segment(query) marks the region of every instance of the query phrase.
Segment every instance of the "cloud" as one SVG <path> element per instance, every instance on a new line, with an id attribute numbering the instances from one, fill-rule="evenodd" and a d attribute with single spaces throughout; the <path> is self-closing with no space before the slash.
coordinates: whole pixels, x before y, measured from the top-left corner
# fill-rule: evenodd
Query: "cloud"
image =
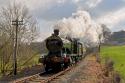
<path id="1" fill-rule="evenodd" d="M 61 17 L 61 19 L 63 15 L 63 17 L 68 16 L 73 12 L 74 12 L 78 9 L 84 9 L 88 7 L 94 7 L 98 5 L 102 0 L 7 0 L 7 2 L 14 2 L 14 1 L 18 3 L 21 3 L 27 6 L 33 15 L 39 18 L 43 18 L 46 17 L 50 18 L 54 15 L 57 14 L 59 15 L 56 15 L 57 19 Z M 4 2 L 4 0 L 0 0 L 0 2 Z M 68 14 L 68 15 L 65 14 L 69 13 Z M 55 16 L 54 19 L 56 19 Z M 60 13 L 61 10 L 61 15 Z M 52 14 L 53 14 L 53 15 L 49 15 Z"/>
<path id="2" fill-rule="evenodd" d="M 38 38 L 37 41 L 42 41 L 52 34 L 53 32 L 53 27 L 52 29 L 53 25 L 57 22 L 55 21 L 41 20 L 42 19 L 38 20 L 39 22 L 40 29 L 40 33 Z"/>
<path id="3" fill-rule="evenodd" d="M 8 3 L 10 1 L 8 0 L 0 0 L 0 7 L 1 7 Z"/>
<path id="4" fill-rule="evenodd" d="M 121 1 L 125 2 L 125 0 L 123 0 Z"/>
<path id="5" fill-rule="evenodd" d="M 81 0 L 71 0 L 75 3 L 77 3 Z"/>
<path id="6" fill-rule="evenodd" d="M 9 3 L 13 3 L 14 2 L 23 4 L 27 6 L 29 6 L 27 7 L 31 10 L 35 10 L 40 8 L 41 10 L 40 11 L 44 10 L 51 7 L 52 6 L 57 4 L 61 4 L 65 2 L 67 0 L 0 0 L 0 5 L 4 6 L 3 5 L 3 4 L 6 5 Z"/>
<path id="7" fill-rule="evenodd" d="M 124 14 L 125 10 L 125 6 L 124 8 L 122 8 L 116 11 L 112 12 L 110 12 L 106 14 L 105 15 L 100 17 L 96 20 L 98 23 L 102 23 L 107 25 L 111 28 L 115 28 L 115 26 L 119 24 L 121 22 L 125 20 L 125 12 Z"/>
<path id="8" fill-rule="evenodd" d="M 18 3 L 22 3 L 26 5 L 27 5 L 30 10 L 34 11 L 38 9 L 40 9 L 40 11 L 46 10 L 47 9 L 53 6 L 54 5 L 62 4 L 65 3 L 66 0 L 10 0 L 8 1 L 14 2 L 14 1 Z M 5 0 L 3 0 L 3 1 L 4 1 Z"/>
<path id="9" fill-rule="evenodd" d="M 41 33 L 40 33 L 38 38 L 35 40 L 39 42 L 44 40 L 52 34 L 48 32 L 43 32 Z"/>
<path id="10" fill-rule="evenodd" d="M 67 0 L 58 0 L 57 2 L 62 4 L 63 3 L 67 2 L 65 1 Z"/>
<path id="11" fill-rule="evenodd" d="M 65 4 L 62 4 L 59 6 L 56 5 L 52 7 L 49 9 L 47 9 L 43 12 L 36 11 L 37 15 L 38 16 L 43 19 L 48 20 L 52 20 L 50 21 L 62 19 L 63 17 L 67 17 L 71 16 L 72 12 L 75 12 L 77 10 L 77 6 L 70 2 L 66 2 Z"/>
<path id="12" fill-rule="evenodd" d="M 97 6 L 99 6 L 97 5 L 103 1 L 104 0 L 71 0 L 79 7 L 77 8 L 81 10 L 82 9 L 88 9 L 93 8 Z"/>
<path id="13" fill-rule="evenodd" d="M 102 2 L 102 0 L 89 0 L 84 4 L 87 4 L 89 8 L 92 8 L 97 6 L 98 4 Z"/>

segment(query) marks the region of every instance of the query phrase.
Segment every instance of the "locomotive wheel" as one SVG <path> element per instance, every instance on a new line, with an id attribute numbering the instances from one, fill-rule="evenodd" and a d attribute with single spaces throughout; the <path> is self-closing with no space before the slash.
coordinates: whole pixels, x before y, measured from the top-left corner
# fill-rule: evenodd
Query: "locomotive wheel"
<path id="1" fill-rule="evenodd" d="M 48 67 L 46 65 L 45 70 L 47 73 L 48 71 Z"/>
<path id="2" fill-rule="evenodd" d="M 58 72 L 62 70 L 62 66 L 61 63 L 56 63 L 53 68 L 54 73 L 55 72 Z"/>
<path id="3" fill-rule="evenodd" d="M 64 68 L 68 68 L 69 64 L 68 62 L 66 63 L 64 63 Z"/>
<path id="4" fill-rule="evenodd" d="M 50 67 L 48 67 L 50 66 L 46 64 L 45 69 L 46 72 L 49 72 Z"/>

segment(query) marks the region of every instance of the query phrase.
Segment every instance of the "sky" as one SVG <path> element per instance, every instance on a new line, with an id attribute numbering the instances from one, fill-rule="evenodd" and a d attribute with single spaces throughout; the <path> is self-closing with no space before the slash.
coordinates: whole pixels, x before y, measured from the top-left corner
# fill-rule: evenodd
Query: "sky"
<path id="1" fill-rule="evenodd" d="M 125 30 L 125 0 L 0 0 L 0 7 L 8 5 L 11 2 L 16 1 L 18 3 L 22 3 L 26 5 L 29 9 L 31 13 L 38 21 L 40 28 L 40 35 L 39 40 L 43 41 L 46 37 L 50 36 L 53 30 L 52 26 L 59 20 L 65 17 L 66 18 L 70 17 L 71 15 L 79 10 L 85 10 L 89 12 L 92 18 L 95 22 L 104 24 L 106 25 L 113 31 Z"/>

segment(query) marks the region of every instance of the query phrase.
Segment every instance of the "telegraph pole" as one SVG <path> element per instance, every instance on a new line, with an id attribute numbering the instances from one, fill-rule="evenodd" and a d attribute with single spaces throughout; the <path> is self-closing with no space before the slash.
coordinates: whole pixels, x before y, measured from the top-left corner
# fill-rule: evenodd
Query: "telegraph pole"
<path id="1" fill-rule="evenodd" d="M 19 25 L 23 25 L 23 21 L 19 21 L 18 18 L 14 21 L 12 21 L 12 25 L 17 26 L 15 27 L 15 31 L 14 44 L 14 48 L 13 61 L 14 61 L 13 66 L 13 71 L 14 75 L 17 75 L 17 57 L 16 59 L 17 55 L 17 51 L 18 41 L 18 27 Z"/>

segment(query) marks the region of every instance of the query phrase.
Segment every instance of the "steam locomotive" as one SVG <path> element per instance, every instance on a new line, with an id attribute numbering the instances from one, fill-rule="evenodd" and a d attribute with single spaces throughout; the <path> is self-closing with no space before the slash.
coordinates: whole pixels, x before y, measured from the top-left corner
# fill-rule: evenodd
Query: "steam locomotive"
<path id="1" fill-rule="evenodd" d="M 51 70 L 56 71 L 60 71 L 65 68 L 66 68 L 71 65 L 71 64 L 76 63 L 83 57 L 83 47 L 82 43 L 78 42 L 78 39 L 73 39 L 71 40 L 67 39 L 63 39 L 58 36 L 59 35 L 59 31 L 60 30 L 56 29 L 54 30 L 54 34 L 51 34 L 53 35 L 49 37 L 45 40 L 46 44 L 46 49 L 47 47 L 48 51 L 47 55 L 46 55 L 42 58 L 39 59 L 39 62 L 43 64 L 45 67 L 45 71 L 47 72 Z"/>

